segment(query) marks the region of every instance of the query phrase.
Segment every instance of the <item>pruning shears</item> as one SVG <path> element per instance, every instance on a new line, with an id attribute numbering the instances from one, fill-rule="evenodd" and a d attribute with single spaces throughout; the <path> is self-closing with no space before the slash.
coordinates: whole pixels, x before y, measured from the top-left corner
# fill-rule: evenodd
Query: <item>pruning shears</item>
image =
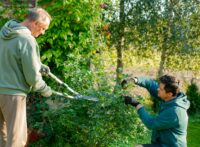
<path id="1" fill-rule="evenodd" d="M 68 86 L 67 84 L 60 80 L 60 79 L 50 72 L 49 71 L 48 76 L 49 76 L 53 79 L 58 83 L 61 85 L 62 85 L 68 89 L 71 93 L 73 93 L 74 96 L 68 95 L 67 93 L 59 92 L 52 90 L 52 92 L 53 94 L 67 98 L 74 99 L 83 99 L 93 101 L 98 101 L 98 99 L 94 97 L 82 95 L 77 92 Z"/>

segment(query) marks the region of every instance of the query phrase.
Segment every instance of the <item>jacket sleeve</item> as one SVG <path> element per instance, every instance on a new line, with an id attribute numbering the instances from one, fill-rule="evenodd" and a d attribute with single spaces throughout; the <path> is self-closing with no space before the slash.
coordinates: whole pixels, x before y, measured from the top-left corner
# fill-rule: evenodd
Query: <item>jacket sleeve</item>
<path id="1" fill-rule="evenodd" d="M 158 97 L 158 93 L 157 90 L 159 86 L 157 81 L 151 79 L 146 77 L 137 77 L 137 81 L 138 80 L 136 84 L 142 87 L 146 88 L 153 97 L 159 99 L 157 100 L 162 100 Z"/>
<path id="2" fill-rule="evenodd" d="M 30 39 L 26 39 L 23 43 L 21 51 L 21 58 L 22 68 L 26 81 L 31 87 L 33 91 L 40 92 L 44 92 L 48 90 L 48 86 L 46 85 L 45 81 L 43 81 L 41 73 L 39 72 L 41 67 L 41 63 L 40 59 L 39 48 L 35 39 L 33 38 L 28 38 Z"/>
<path id="3" fill-rule="evenodd" d="M 141 108 L 137 111 L 139 115 L 140 118 L 147 128 L 153 130 L 160 130 L 172 128 L 172 127 L 177 125 L 178 123 L 178 119 L 177 115 L 174 110 L 173 112 L 171 109 L 173 108 L 171 108 L 162 112 L 158 115 L 156 116 L 152 116 L 147 113 L 144 108 L 143 106 L 142 108 Z"/>

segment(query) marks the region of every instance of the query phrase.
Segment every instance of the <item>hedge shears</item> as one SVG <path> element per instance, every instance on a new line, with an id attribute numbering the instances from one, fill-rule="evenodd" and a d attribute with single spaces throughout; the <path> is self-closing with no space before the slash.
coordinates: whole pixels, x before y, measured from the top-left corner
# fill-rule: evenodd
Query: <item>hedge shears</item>
<path id="1" fill-rule="evenodd" d="M 60 80 L 60 79 L 50 72 L 49 71 L 48 76 L 49 76 L 53 79 L 58 83 L 63 86 L 67 88 L 74 96 L 70 95 L 66 93 L 60 92 L 58 92 L 54 90 L 52 90 L 52 93 L 59 96 L 72 99 L 83 99 L 93 101 L 98 101 L 98 99 L 94 97 L 82 95 L 77 92 L 68 86 L 67 84 Z"/>

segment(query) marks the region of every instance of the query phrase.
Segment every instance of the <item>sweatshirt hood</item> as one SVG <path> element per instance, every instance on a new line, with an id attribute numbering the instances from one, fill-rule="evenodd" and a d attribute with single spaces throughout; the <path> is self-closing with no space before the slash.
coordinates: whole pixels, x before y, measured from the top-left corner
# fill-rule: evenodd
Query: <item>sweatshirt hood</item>
<path id="1" fill-rule="evenodd" d="M 188 100 L 186 95 L 185 94 L 181 92 L 181 93 L 178 94 L 177 97 L 167 102 L 165 102 L 165 104 L 168 108 L 169 104 L 171 106 L 177 106 L 187 110 L 188 108 L 189 110 L 190 104 L 189 100 Z"/>
<path id="2" fill-rule="evenodd" d="M 0 33 L 0 37 L 3 39 L 7 40 L 12 39 L 21 34 L 31 34 L 30 30 L 26 27 L 21 25 L 20 23 L 15 20 L 11 20 L 7 22 L 2 28 Z"/>

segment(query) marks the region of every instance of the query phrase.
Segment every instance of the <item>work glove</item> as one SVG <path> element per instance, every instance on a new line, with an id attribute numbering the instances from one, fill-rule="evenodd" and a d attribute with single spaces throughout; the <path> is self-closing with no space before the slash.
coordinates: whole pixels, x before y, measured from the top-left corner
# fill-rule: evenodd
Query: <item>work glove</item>
<path id="1" fill-rule="evenodd" d="M 136 85 L 137 81 L 137 78 L 135 77 L 133 78 L 127 78 L 122 80 L 121 84 L 122 88 L 125 88 L 130 81 L 134 82 Z"/>
<path id="2" fill-rule="evenodd" d="M 52 95 L 52 91 L 50 87 L 48 86 L 47 85 L 47 90 L 46 90 L 40 94 L 45 97 L 50 97 Z"/>
<path id="3" fill-rule="evenodd" d="M 50 72 L 50 68 L 46 65 L 42 64 L 41 66 L 40 73 L 43 75 L 48 75 Z"/>
<path id="4" fill-rule="evenodd" d="M 127 106 L 129 104 L 135 107 L 138 107 L 136 106 L 140 104 L 136 99 L 129 96 L 123 96 L 124 98 L 124 102 Z"/>

